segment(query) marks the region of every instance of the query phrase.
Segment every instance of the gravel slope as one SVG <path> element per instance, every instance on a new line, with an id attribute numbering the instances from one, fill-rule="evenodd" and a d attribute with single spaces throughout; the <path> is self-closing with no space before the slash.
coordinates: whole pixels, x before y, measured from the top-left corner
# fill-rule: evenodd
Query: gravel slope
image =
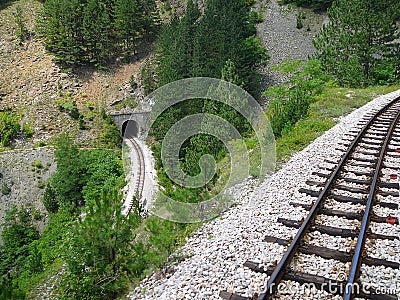
<path id="1" fill-rule="evenodd" d="M 237 201 L 241 204 L 231 209 L 218 218 L 205 225 L 199 230 L 189 237 L 186 245 L 173 256 L 188 256 L 184 261 L 169 268 L 164 272 L 159 272 L 147 278 L 128 295 L 129 299 L 218 299 L 219 292 L 224 290 L 249 296 L 262 290 L 267 280 L 267 275 L 254 273 L 242 266 L 246 260 L 261 262 L 268 266 L 279 260 L 284 252 L 284 247 L 275 244 L 262 242 L 264 235 L 271 235 L 281 238 L 290 238 L 297 230 L 284 227 L 275 221 L 280 217 L 299 219 L 303 218 L 308 213 L 303 209 L 289 206 L 289 202 L 307 202 L 307 197 L 299 193 L 298 189 L 306 186 L 305 182 L 324 160 L 328 158 L 334 160 L 340 153 L 336 150 L 337 144 L 346 132 L 356 124 L 362 116 L 374 109 L 381 107 L 390 100 L 400 95 L 400 90 L 377 98 L 361 108 L 340 119 L 340 123 L 317 139 L 305 149 L 297 154 L 277 172 L 260 184 L 252 179 L 231 189 L 232 193 Z M 303 299 L 319 299 L 323 296 L 323 292 L 318 292 L 314 296 L 304 295 Z M 328 271 L 336 267 L 328 261 L 323 267 Z M 321 266 L 316 265 L 308 267 L 320 270 Z M 395 278 L 400 278 L 400 271 L 396 271 Z M 392 230 L 398 231 L 400 226 L 396 225 Z M 400 212 L 395 210 L 394 214 L 400 217 Z"/>
<path id="2" fill-rule="evenodd" d="M 326 18 L 326 14 L 317 14 L 309 9 L 299 8 L 289 5 L 278 5 L 278 0 L 271 0 L 267 1 L 261 1 L 258 5 L 258 10 L 263 13 L 264 18 L 262 23 L 258 24 L 257 29 L 257 35 L 261 37 L 263 45 L 266 47 L 270 56 L 269 64 L 262 70 L 264 84 L 267 87 L 286 81 L 287 77 L 270 68 L 281 63 L 287 59 L 298 59 L 305 60 L 315 52 L 315 48 L 312 44 L 315 35 L 320 29 L 323 23 Z M 305 17 L 302 20 L 303 28 L 296 29 L 297 17 L 300 12 Z"/>

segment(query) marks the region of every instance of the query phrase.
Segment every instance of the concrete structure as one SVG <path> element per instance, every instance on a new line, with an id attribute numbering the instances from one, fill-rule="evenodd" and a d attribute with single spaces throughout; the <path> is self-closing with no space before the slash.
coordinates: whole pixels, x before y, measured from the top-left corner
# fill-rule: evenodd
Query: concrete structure
<path id="1" fill-rule="evenodd" d="M 150 111 L 145 111 L 143 112 L 134 112 L 129 114 L 125 113 L 121 114 L 112 114 L 111 117 L 116 125 L 120 128 L 121 136 L 125 136 L 136 137 L 140 138 L 147 129 L 147 122 L 150 115 Z"/>

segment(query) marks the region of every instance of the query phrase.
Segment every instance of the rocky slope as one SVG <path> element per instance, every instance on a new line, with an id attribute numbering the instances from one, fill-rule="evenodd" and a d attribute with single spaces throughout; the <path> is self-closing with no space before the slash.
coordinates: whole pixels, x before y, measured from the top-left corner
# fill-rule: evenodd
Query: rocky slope
<path id="1" fill-rule="evenodd" d="M 39 141 L 45 141 L 57 135 L 63 131 L 68 131 L 74 134 L 83 145 L 94 145 L 97 137 L 101 134 L 104 124 L 99 116 L 99 112 L 103 108 L 107 111 L 116 110 L 138 102 L 142 96 L 141 90 L 132 88 L 130 82 L 137 82 L 143 60 L 124 64 L 117 59 L 107 71 L 98 71 L 93 68 L 86 68 L 78 69 L 73 73 L 62 72 L 59 66 L 55 64 L 51 55 L 46 52 L 43 45 L 36 34 L 35 23 L 41 8 L 42 3 L 32 0 L 21 0 L 12 2 L 0 11 L 0 109 L 9 108 L 23 116 L 21 122 L 23 124 L 29 124 L 33 130 L 33 137 L 30 141 L 21 139 L 13 144 L 14 147 L 28 147 Z M 80 112 L 84 117 L 88 129 L 80 130 L 78 121 L 73 119 L 65 112 L 60 111 L 59 106 L 66 102 L 72 102 L 75 101 Z M 17 41 L 16 30 L 15 14 L 18 6 L 22 7 L 24 23 L 27 28 L 28 32 L 21 44 Z M 119 107 L 110 106 L 119 102 Z"/>
<path id="2" fill-rule="evenodd" d="M 25 205 L 30 207 L 34 210 L 38 210 L 37 222 L 41 231 L 46 221 L 46 215 L 43 213 L 44 209 L 41 198 L 45 186 L 45 182 L 51 174 L 56 168 L 54 161 L 54 151 L 50 148 L 39 148 L 36 149 L 0 152 L 0 235 L 1 237 L 2 226 L 4 222 L 4 218 L 7 210 L 11 209 L 14 204 L 18 206 Z"/>
<path id="3" fill-rule="evenodd" d="M 264 17 L 263 22 L 257 26 L 258 34 L 262 39 L 263 43 L 267 49 L 270 56 L 269 64 L 261 71 L 264 75 L 263 82 L 264 86 L 267 87 L 281 83 L 287 79 L 287 77 L 272 69 L 275 66 L 287 59 L 298 59 L 305 60 L 314 54 L 315 50 L 312 44 L 312 41 L 326 18 L 326 14 L 317 14 L 309 9 L 300 8 L 289 5 L 279 5 L 277 0 L 262 0 L 258 5 L 258 11 L 262 13 Z M 297 20 L 300 18 L 303 28 L 297 29 Z"/>

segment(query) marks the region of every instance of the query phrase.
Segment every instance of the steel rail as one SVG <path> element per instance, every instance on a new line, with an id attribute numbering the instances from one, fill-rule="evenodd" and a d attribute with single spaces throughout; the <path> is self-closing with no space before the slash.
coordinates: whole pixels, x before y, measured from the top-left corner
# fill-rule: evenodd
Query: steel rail
<path id="1" fill-rule="evenodd" d="M 275 268 L 268 281 L 265 290 L 259 295 L 258 300 L 263 300 L 270 299 L 276 291 L 277 288 L 288 266 L 292 260 L 298 249 L 302 240 L 310 227 L 313 220 L 314 220 L 331 189 L 334 182 L 337 178 L 340 171 L 362 137 L 376 119 L 383 113 L 389 109 L 391 105 L 398 101 L 400 97 L 398 97 L 387 104 L 370 118 L 366 125 L 361 129 L 336 167 L 312 208 L 293 239 L 288 249 L 278 264 Z"/>
<path id="2" fill-rule="evenodd" d="M 137 194 L 141 195 L 143 191 L 144 186 L 145 172 L 145 164 L 143 151 L 136 141 L 136 140 L 132 138 L 128 138 L 128 139 L 132 144 L 138 155 L 138 177 L 136 183 L 136 189 L 135 194 Z M 133 207 L 133 199 L 132 199 L 129 206 L 128 213 L 128 215 L 131 211 Z"/>
<path id="3" fill-rule="evenodd" d="M 396 117 L 390 127 L 387 135 L 384 141 L 382 148 L 375 170 L 370 192 L 368 198 L 364 215 L 362 221 L 361 227 L 354 253 L 345 292 L 344 296 L 344 300 L 350 300 L 354 299 L 356 289 L 354 288 L 357 281 L 362 261 L 362 256 L 365 244 L 366 238 L 366 234 L 369 226 L 371 215 L 372 208 L 375 198 L 376 193 L 379 186 L 378 185 L 379 177 L 383 163 L 383 160 L 386 153 L 391 138 L 395 129 L 395 127 L 398 122 L 400 118 L 400 109 Z"/>

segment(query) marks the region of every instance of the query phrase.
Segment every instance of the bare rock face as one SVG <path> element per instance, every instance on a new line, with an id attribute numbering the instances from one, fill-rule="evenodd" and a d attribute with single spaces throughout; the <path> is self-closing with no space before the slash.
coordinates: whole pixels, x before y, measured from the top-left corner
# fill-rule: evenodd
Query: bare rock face
<path id="1" fill-rule="evenodd" d="M 45 187 L 45 182 L 56 169 L 56 165 L 54 161 L 54 149 L 45 147 L 47 148 L 41 148 L 26 150 L 8 151 L 0 153 L 0 236 L 6 213 L 14 205 L 20 206 L 30 206 L 35 209 L 41 214 L 37 216 L 37 224 L 41 232 L 47 221 L 46 211 L 42 202 L 42 197 Z"/>

